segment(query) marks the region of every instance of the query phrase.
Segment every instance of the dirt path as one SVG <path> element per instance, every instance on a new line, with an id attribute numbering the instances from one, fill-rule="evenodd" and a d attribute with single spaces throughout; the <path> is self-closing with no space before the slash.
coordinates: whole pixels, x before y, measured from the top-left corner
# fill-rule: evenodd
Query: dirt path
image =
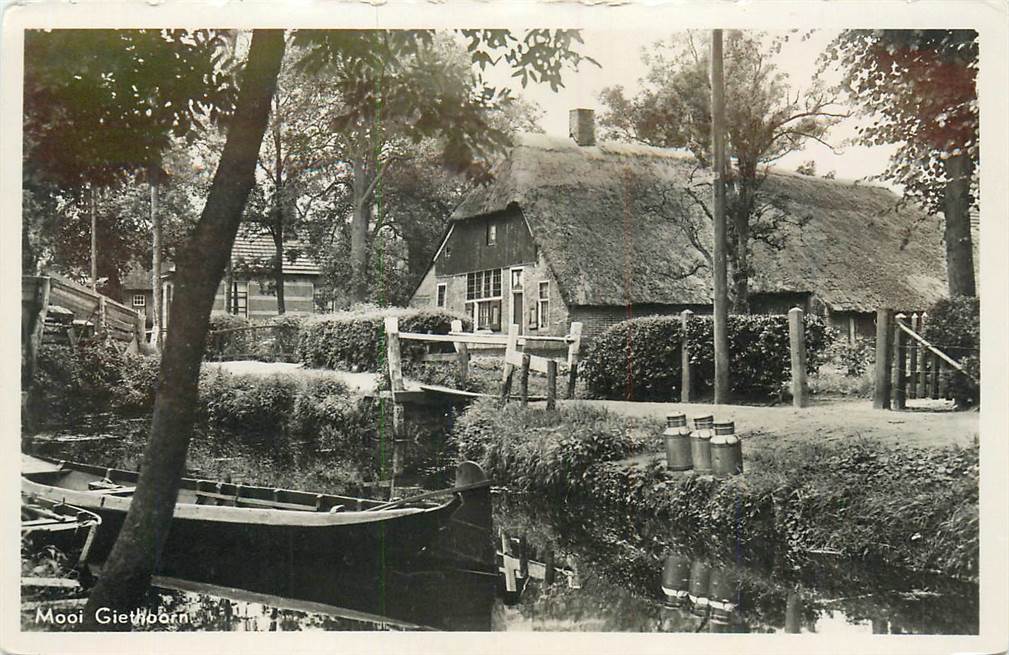
<path id="1" fill-rule="evenodd" d="M 801 442 L 815 440 L 825 441 L 863 437 L 894 445 L 901 444 L 918 447 L 939 447 L 956 444 L 969 446 L 978 435 L 979 412 L 952 412 L 944 401 L 908 400 L 910 410 L 898 412 L 873 409 L 869 400 L 849 400 L 821 401 L 803 409 L 795 409 L 789 406 L 750 406 L 610 401 L 587 401 L 570 401 L 605 408 L 616 413 L 632 416 L 661 418 L 672 412 L 684 412 L 689 419 L 696 415 L 713 414 L 717 420 L 733 420 L 737 431 L 753 444 L 765 440 Z"/>

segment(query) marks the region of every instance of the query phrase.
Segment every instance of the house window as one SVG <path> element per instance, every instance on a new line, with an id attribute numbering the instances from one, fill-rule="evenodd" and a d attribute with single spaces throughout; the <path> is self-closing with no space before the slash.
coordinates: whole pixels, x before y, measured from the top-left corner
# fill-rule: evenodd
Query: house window
<path id="1" fill-rule="evenodd" d="M 537 310 L 538 328 L 543 329 L 549 327 L 549 281 L 540 281 L 538 287 Z"/>
<path id="2" fill-rule="evenodd" d="M 511 271 L 511 279 L 510 279 L 512 291 L 519 291 L 523 290 L 523 268 L 513 268 Z"/>
<path id="3" fill-rule="evenodd" d="M 437 285 L 436 300 L 436 306 L 443 309 L 446 305 L 447 283 L 440 283 Z"/>
<path id="4" fill-rule="evenodd" d="M 467 274 L 466 309 L 472 314 L 475 328 L 499 331 L 501 327 L 502 269 L 491 269 Z"/>
<path id="5" fill-rule="evenodd" d="M 146 307 L 146 296 L 142 294 L 136 294 L 132 296 L 132 307 Z"/>
<path id="6" fill-rule="evenodd" d="M 488 222 L 486 226 L 486 246 L 492 246 L 496 245 L 496 224 L 492 222 Z"/>

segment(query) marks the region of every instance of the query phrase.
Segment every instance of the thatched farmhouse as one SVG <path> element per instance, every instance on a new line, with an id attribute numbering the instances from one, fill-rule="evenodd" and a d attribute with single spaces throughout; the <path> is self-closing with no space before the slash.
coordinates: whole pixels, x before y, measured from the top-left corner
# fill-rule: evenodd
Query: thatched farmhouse
<path id="1" fill-rule="evenodd" d="M 590 114 L 573 112 L 571 140 L 537 135 L 522 137 L 496 171 L 492 182 L 473 191 L 453 213 L 449 227 L 429 269 L 411 299 L 411 306 L 440 307 L 473 315 L 476 328 L 499 331 L 516 322 L 524 333 L 563 334 L 571 321 L 583 321 L 588 338 L 626 317 L 692 311 L 711 313 L 711 269 L 697 266 L 711 242 L 711 224 L 700 204 L 711 187 L 698 185 L 702 175 L 693 159 L 668 150 L 628 144 L 596 143 Z M 797 306 L 822 315 L 849 336 L 872 334 L 875 309 L 886 306 L 905 311 L 922 311 L 946 294 L 945 265 L 939 220 L 898 204 L 898 196 L 885 189 L 863 184 L 772 171 L 762 190 L 779 198 L 786 221 L 783 248 L 754 244 L 751 307 L 755 313 L 780 313 Z"/>

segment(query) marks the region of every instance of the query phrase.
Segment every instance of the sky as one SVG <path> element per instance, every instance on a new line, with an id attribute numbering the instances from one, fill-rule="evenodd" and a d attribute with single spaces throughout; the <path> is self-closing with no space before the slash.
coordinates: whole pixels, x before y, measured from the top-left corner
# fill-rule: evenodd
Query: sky
<path id="1" fill-rule="evenodd" d="M 590 108 L 600 112 L 602 107 L 598 99 L 600 91 L 607 86 L 622 85 L 629 96 L 640 88 L 639 80 L 648 72 L 641 59 L 642 50 L 659 40 L 673 36 L 673 31 L 614 30 L 609 31 L 583 30 L 584 45 L 582 52 L 596 60 L 601 65 L 582 64 L 577 72 L 567 70 L 564 76 L 564 88 L 555 93 L 545 84 L 531 84 L 524 89 L 517 87 L 513 92 L 539 105 L 546 112 L 539 124 L 549 134 L 566 137 L 568 133 L 568 111 L 573 108 Z M 835 150 L 811 140 L 803 149 L 783 157 L 774 166 L 787 170 L 793 170 L 805 161 L 814 160 L 819 175 L 834 171 L 839 179 L 854 180 L 881 173 L 894 149 L 891 145 L 869 148 L 845 143 L 856 134 L 857 119 L 846 119 L 832 129 L 825 139 Z M 807 86 L 815 73 L 817 56 L 838 32 L 818 29 L 804 42 L 798 33 L 793 34 L 774 61 L 781 71 L 787 73 L 793 89 L 801 89 Z M 514 84 L 506 64 L 486 76 L 493 84 Z M 836 82 L 840 75 L 838 71 L 826 71 L 826 82 Z M 846 105 L 840 105 L 841 112 L 852 110 Z"/>

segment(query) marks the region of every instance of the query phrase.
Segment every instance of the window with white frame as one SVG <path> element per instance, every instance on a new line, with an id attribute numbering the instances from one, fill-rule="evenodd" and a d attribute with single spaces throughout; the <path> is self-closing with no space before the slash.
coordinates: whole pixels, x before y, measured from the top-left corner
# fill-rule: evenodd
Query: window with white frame
<path id="1" fill-rule="evenodd" d="M 437 283 L 436 300 L 436 306 L 443 309 L 446 305 L 447 289 L 447 283 Z"/>
<path id="2" fill-rule="evenodd" d="M 537 310 L 537 321 L 539 329 L 546 329 L 549 325 L 549 281 L 541 281 L 538 285 Z"/>
<path id="3" fill-rule="evenodd" d="M 132 307 L 146 307 L 146 296 L 143 294 L 134 294 L 132 297 Z"/>
<path id="4" fill-rule="evenodd" d="M 484 329 L 500 331 L 501 327 L 502 273 L 501 269 L 490 269 L 467 274 L 466 303 L 466 309 L 472 315 L 475 329 Z"/>

